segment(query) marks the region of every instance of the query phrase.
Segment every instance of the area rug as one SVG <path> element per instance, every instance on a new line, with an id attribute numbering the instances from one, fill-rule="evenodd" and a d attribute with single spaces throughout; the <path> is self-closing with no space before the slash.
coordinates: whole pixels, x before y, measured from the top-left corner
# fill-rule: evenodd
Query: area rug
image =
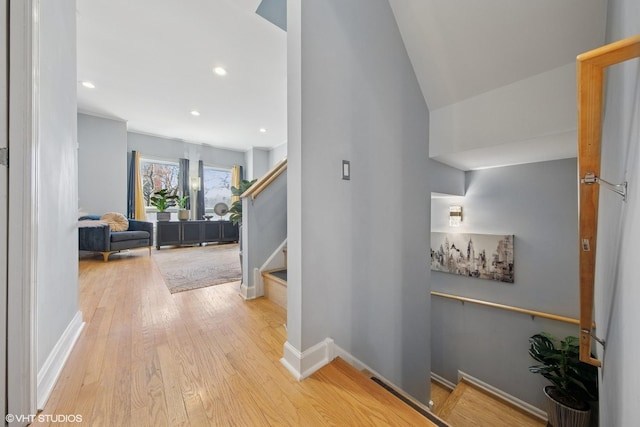
<path id="1" fill-rule="evenodd" d="M 186 247 L 168 248 L 153 251 L 153 258 L 160 271 L 169 290 L 172 294 L 189 290 L 226 283 L 241 280 L 239 249 L 237 244 L 227 244 L 225 245 L 209 245 L 201 247 Z"/>

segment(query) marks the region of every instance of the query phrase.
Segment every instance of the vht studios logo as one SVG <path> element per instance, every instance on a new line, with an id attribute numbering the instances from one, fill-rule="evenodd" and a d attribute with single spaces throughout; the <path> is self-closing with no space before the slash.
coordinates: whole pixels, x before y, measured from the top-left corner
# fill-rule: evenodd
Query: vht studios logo
<path id="1" fill-rule="evenodd" d="M 5 421 L 8 423 L 18 422 L 19 423 L 31 423 L 35 422 L 50 423 L 82 423 L 82 415 L 78 414 L 67 415 L 53 414 L 20 415 L 10 414 L 5 415 Z"/>

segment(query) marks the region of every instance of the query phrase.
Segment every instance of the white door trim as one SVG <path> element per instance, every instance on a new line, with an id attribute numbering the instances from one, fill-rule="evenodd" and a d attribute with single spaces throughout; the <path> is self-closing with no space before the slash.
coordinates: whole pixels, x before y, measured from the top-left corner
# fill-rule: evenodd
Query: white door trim
<path id="1" fill-rule="evenodd" d="M 0 306 L 5 309 L 0 319 L 0 405 L 2 409 L 3 416 L 7 414 L 6 407 L 6 379 L 7 365 L 6 352 L 7 298 L 7 267 L 8 257 L 7 245 L 8 241 L 7 232 L 8 202 L 8 172 L 5 166 L 0 166 Z M 0 0 L 0 21 L 3 25 L 0 35 L 0 148 L 8 148 L 8 63 L 7 58 L 8 26 L 4 25 L 8 22 L 7 9 L 9 0 Z"/>
<path id="2" fill-rule="evenodd" d="M 39 0 L 9 0 L 9 157 L 10 162 L 9 175 L 8 262 L 8 297 L 7 412 L 19 416 L 34 415 L 36 410 L 37 364 L 36 296 L 37 200 L 39 82 Z M 24 421 L 15 421 L 9 425 L 27 425 Z"/>

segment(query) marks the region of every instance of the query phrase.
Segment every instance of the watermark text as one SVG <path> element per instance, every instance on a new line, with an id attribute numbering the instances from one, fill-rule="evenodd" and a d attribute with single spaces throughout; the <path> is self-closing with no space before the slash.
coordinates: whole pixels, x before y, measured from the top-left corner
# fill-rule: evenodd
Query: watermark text
<path id="1" fill-rule="evenodd" d="M 7 414 L 4 419 L 8 423 L 18 422 L 19 423 L 31 423 L 35 422 L 50 423 L 82 423 L 82 414 L 72 414 L 68 415 L 60 414 L 37 414 L 33 415 L 15 414 Z"/>

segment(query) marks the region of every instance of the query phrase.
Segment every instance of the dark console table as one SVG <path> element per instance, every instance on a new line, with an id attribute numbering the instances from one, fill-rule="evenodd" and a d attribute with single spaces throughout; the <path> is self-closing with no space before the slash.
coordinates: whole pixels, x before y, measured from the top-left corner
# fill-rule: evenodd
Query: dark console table
<path id="1" fill-rule="evenodd" d="M 159 250 L 161 246 L 168 245 L 193 245 L 214 242 L 237 242 L 239 239 L 239 229 L 237 225 L 233 225 L 230 221 L 216 221 L 197 220 L 193 221 L 158 221 L 156 224 L 157 237 L 156 235 L 156 248 Z"/>

